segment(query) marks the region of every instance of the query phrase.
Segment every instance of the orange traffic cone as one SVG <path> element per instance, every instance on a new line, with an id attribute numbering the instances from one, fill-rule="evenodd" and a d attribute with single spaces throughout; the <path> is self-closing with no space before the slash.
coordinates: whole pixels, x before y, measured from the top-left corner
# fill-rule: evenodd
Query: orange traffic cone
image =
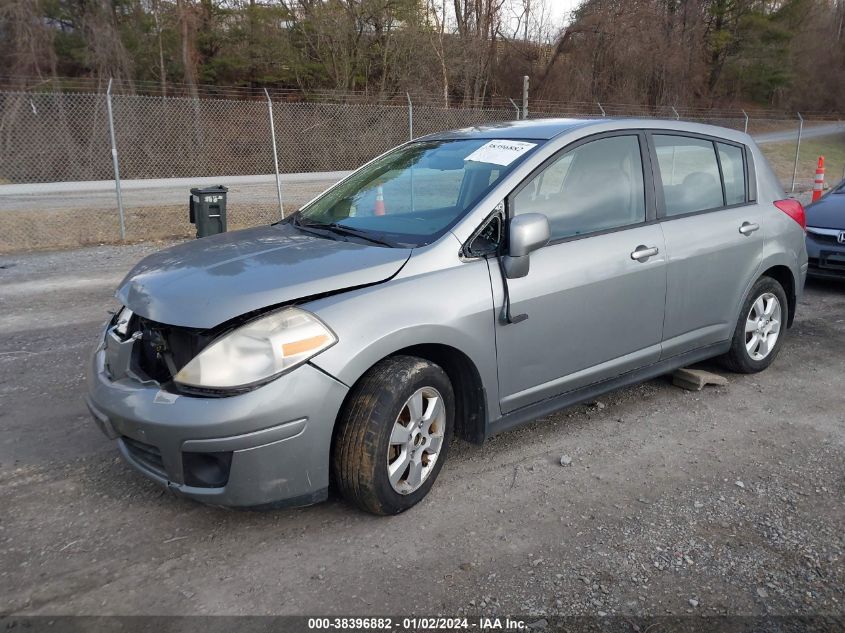
<path id="1" fill-rule="evenodd" d="M 378 184 L 377 188 L 376 197 L 374 208 L 374 215 L 379 216 L 385 215 L 386 211 L 382 186 Z"/>
<path id="2" fill-rule="evenodd" d="M 824 166 L 824 156 L 819 156 L 814 182 L 812 197 L 813 202 L 817 201 L 822 195 L 824 184 L 824 175 L 825 171 Z"/>

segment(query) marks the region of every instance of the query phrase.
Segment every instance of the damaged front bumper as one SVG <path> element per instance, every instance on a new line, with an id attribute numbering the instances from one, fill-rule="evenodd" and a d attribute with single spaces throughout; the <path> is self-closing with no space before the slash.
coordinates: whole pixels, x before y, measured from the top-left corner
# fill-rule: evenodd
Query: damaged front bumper
<path id="1" fill-rule="evenodd" d="M 143 382 L 130 372 L 116 377 L 106 369 L 106 345 L 101 345 L 94 354 L 88 370 L 88 406 L 97 424 L 108 437 L 117 441 L 120 452 L 130 465 L 175 493 L 215 505 L 246 507 L 277 505 L 305 505 L 325 499 L 328 489 L 331 438 L 334 422 L 349 388 L 308 363 L 273 381 L 251 391 L 227 397 L 201 397 L 171 393 L 152 381 Z"/>

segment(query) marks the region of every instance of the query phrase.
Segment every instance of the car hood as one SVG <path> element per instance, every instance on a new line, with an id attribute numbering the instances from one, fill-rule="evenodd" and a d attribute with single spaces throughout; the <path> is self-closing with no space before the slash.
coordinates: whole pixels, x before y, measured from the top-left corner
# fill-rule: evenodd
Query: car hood
<path id="1" fill-rule="evenodd" d="M 382 282 L 395 275 L 409 258 L 412 249 L 372 246 L 356 241 L 343 241 L 313 236 L 286 223 L 281 225 L 260 227 L 200 239 L 163 250 L 147 257 L 137 264 L 121 283 L 116 295 L 121 302 L 139 315 L 160 323 L 197 328 L 210 328 L 248 312 L 306 297 Z"/>
<path id="2" fill-rule="evenodd" d="M 806 216 L 807 226 L 820 228 L 839 229 L 845 229 L 845 193 L 830 193 L 822 198 L 817 202 L 807 206 L 806 211 Z"/>

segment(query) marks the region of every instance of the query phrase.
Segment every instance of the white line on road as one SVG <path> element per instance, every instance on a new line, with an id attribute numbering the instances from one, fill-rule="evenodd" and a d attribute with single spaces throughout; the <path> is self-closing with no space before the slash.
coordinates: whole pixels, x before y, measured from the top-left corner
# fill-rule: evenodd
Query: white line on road
<path id="1" fill-rule="evenodd" d="M 109 275 L 105 276 L 85 278 L 73 277 L 51 277 L 43 279 L 4 284 L 0 284 L 0 299 L 57 292 L 65 290 L 72 290 L 89 288 L 110 287 L 115 288 L 124 276 Z"/>

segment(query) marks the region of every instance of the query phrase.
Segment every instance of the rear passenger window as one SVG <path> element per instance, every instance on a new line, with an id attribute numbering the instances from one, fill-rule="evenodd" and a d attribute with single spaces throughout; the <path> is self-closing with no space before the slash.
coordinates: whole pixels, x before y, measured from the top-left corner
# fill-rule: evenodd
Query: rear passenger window
<path id="1" fill-rule="evenodd" d="M 541 213 L 547 216 L 551 225 L 552 240 L 645 222 L 645 204 L 642 163 L 638 136 L 620 135 L 587 142 L 562 154 L 526 184 L 511 200 L 513 214 Z"/>
<path id="2" fill-rule="evenodd" d="M 695 138 L 666 135 L 653 135 L 662 184 L 667 217 L 676 215 L 722 207 L 724 204 L 718 164 L 714 144 L 710 141 Z"/>
<path id="3" fill-rule="evenodd" d="M 717 143 L 724 181 L 725 189 L 726 204 L 729 205 L 742 203 L 746 201 L 745 180 L 743 157 L 743 153 L 740 147 L 721 143 Z"/>

